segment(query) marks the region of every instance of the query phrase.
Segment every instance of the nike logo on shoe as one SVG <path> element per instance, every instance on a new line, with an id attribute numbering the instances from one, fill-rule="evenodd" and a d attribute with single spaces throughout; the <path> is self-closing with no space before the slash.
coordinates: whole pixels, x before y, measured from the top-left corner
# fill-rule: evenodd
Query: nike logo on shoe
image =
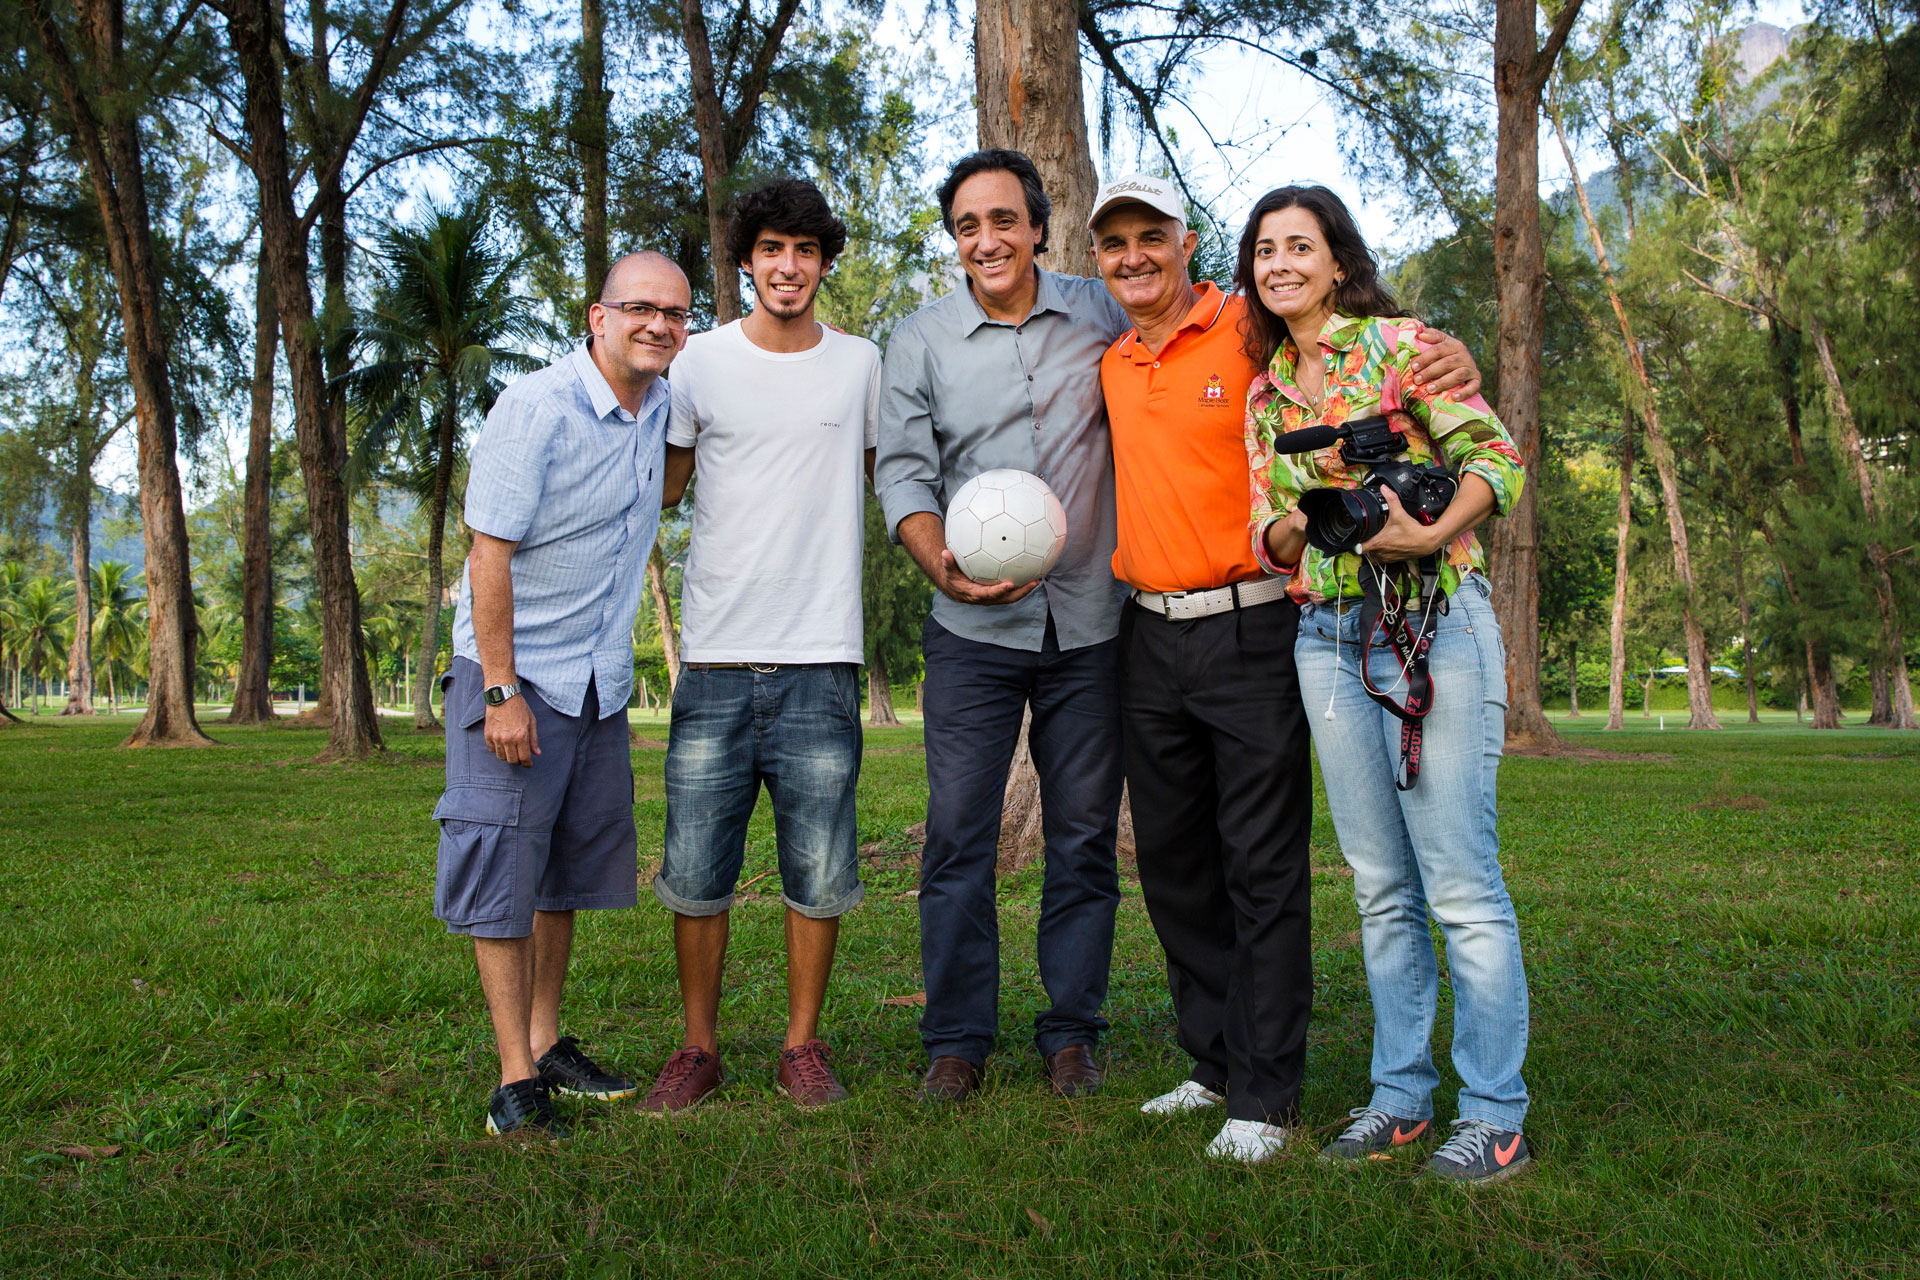
<path id="1" fill-rule="evenodd" d="M 1396 1124 L 1392 1139 L 1392 1145 L 1397 1146 L 1413 1141 L 1426 1131 L 1430 1122 L 1422 1120 L 1411 1131 L 1404 1131 Z"/>
<path id="2" fill-rule="evenodd" d="M 1499 1166 L 1504 1168 L 1511 1162 L 1522 1140 L 1522 1136 L 1516 1133 L 1508 1144 L 1503 1147 L 1496 1143 L 1494 1147 L 1494 1155 Z"/>

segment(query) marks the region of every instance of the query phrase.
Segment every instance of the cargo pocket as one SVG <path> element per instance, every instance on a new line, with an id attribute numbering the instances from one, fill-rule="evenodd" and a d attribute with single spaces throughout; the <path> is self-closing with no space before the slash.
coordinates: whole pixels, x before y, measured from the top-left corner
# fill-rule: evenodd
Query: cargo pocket
<path id="1" fill-rule="evenodd" d="M 463 783 L 448 786 L 432 816 L 442 823 L 436 876 L 435 917 L 457 927 L 501 921 L 512 915 L 516 889 L 521 791 L 509 786 Z"/>

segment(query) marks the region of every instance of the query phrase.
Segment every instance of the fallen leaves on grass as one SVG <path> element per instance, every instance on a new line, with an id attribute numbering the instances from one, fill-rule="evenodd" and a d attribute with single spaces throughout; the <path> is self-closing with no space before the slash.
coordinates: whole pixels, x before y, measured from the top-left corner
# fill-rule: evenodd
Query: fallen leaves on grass
<path id="1" fill-rule="evenodd" d="M 104 1146 L 70 1145 L 56 1148 L 57 1154 L 79 1161 L 89 1161 L 113 1158 L 121 1155 L 124 1150 L 124 1144 L 112 1144 Z"/>
<path id="2" fill-rule="evenodd" d="M 1025 1211 L 1043 1237 L 1050 1237 L 1052 1233 L 1052 1224 L 1047 1218 L 1031 1207 L 1026 1207 Z"/>
<path id="3" fill-rule="evenodd" d="M 903 1007 L 924 1007 L 928 1001 L 926 995 L 923 991 L 907 995 L 894 996 L 885 998 L 882 1003 L 886 1006 Z"/>
<path id="4" fill-rule="evenodd" d="M 1723 794 L 1714 796 L 1690 806 L 1690 809 L 1698 811 L 1719 808 L 1724 808 L 1755 811 L 1768 809 L 1773 806 L 1770 801 L 1758 795 L 1744 794 L 1731 796 Z"/>

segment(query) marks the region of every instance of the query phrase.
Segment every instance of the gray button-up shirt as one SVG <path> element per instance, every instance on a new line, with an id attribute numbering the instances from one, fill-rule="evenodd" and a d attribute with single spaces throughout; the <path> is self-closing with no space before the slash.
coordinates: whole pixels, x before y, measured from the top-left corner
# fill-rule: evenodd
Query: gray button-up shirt
<path id="1" fill-rule="evenodd" d="M 472 449 L 464 519 L 471 529 L 518 544 L 511 558 L 515 675 L 533 686 L 554 709 L 571 717 L 580 714 L 589 680 L 595 681 L 601 717 L 623 714 L 633 682 L 632 626 L 644 592 L 645 565 L 658 528 L 670 393 L 664 378 L 651 383 L 638 416 L 625 411 L 584 346 L 572 355 L 509 386 L 498 399 Z M 469 575 L 463 570 L 453 632 L 454 654 L 479 662 Z"/>
<path id="2" fill-rule="evenodd" d="M 967 605 L 936 594 L 932 614 L 940 625 L 963 638 L 1031 651 L 1041 650 L 1049 613 L 1063 650 L 1099 643 L 1116 636 L 1123 595 L 1111 572 L 1116 536 L 1113 465 L 1100 374 L 1101 355 L 1129 324 L 1101 281 L 1041 271 L 1035 310 L 1019 325 L 989 319 L 967 285 L 915 312 L 895 328 L 885 353 L 875 485 L 893 538 L 902 519 L 918 511 L 944 516 L 946 504 L 966 481 L 986 470 L 1010 467 L 1040 476 L 1055 491 L 1066 511 L 1068 534 L 1061 560 L 1032 593 L 1011 605 Z"/>

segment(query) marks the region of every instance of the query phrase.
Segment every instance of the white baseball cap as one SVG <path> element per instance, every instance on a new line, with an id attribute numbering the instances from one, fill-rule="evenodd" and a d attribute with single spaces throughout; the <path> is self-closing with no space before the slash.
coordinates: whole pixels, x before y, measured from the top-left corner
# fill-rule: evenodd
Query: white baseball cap
<path id="1" fill-rule="evenodd" d="M 1186 217 L 1184 203 L 1176 189 L 1168 180 L 1134 172 L 1106 183 L 1100 190 L 1087 224 L 1090 231 L 1105 212 L 1122 204 L 1141 203 L 1167 216 L 1184 222 Z"/>

